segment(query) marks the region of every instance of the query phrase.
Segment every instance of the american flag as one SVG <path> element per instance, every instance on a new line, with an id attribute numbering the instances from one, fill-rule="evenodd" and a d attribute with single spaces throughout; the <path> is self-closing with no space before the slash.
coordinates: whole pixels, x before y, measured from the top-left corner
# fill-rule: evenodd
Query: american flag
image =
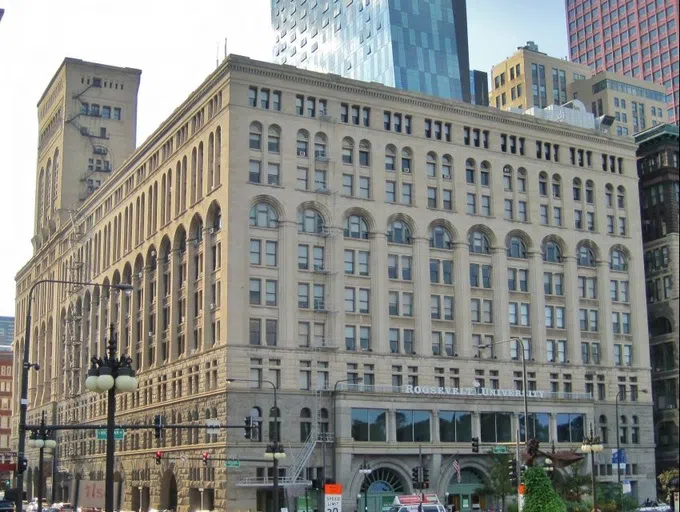
<path id="1" fill-rule="evenodd" d="M 457 459 L 453 459 L 452 465 L 453 465 L 454 471 L 456 474 L 458 484 L 459 483 L 461 483 L 461 474 L 460 465 Z"/>

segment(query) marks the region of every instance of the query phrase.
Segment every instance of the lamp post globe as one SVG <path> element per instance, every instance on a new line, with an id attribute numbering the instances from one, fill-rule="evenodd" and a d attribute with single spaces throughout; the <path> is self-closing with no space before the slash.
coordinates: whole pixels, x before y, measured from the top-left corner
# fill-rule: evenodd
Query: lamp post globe
<path id="1" fill-rule="evenodd" d="M 99 392 L 98 387 L 98 376 L 96 375 L 88 375 L 85 382 L 85 387 L 90 391 L 95 392 Z"/>
<path id="2" fill-rule="evenodd" d="M 56 440 L 50 439 L 45 441 L 45 447 L 49 449 L 53 449 L 56 448 L 57 444 Z"/>

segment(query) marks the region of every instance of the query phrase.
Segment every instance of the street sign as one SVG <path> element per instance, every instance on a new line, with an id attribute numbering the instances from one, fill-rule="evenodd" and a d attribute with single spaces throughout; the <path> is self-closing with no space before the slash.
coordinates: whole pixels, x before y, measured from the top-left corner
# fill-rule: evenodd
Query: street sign
<path id="1" fill-rule="evenodd" d="M 97 440 L 105 441 L 107 438 L 107 429 L 97 429 L 96 434 Z M 114 429 L 114 440 L 123 440 L 125 433 L 124 429 L 117 428 L 119 429 Z"/>
<path id="2" fill-rule="evenodd" d="M 325 494 L 325 512 L 340 512 L 342 507 L 342 494 Z"/>
<path id="3" fill-rule="evenodd" d="M 215 427 L 213 428 L 207 428 L 206 430 L 206 434 L 211 435 L 219 435 L 220 433 L 220 428 L 221 424 L 219 419 L 209 419 L 207 420 L 206 421 L 206 426 L 211 427 Z"/>
<path id="4" fill-rule="evenodd" d="M 508 452 L 507 447 L 505 446 L 493 446 L 492 451 L 492 453 L 497 454 L 507 454 Z"/>
<path id="5" fill-rule="evenodd" d="M 225 464 L 227 468 L 240 468 L 240 460 L 236 459 L 227 459 L 226 464 Z"/>

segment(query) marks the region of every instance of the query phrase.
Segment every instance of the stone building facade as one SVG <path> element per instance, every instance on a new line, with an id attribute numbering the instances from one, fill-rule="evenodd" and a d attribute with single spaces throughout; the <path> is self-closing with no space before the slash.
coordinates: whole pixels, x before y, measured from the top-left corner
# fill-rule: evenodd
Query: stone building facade
<path id="1" fill-rule="evenodd" d="M 640 499 L 655 496 L 652 401 L 643 391 L 650 387 L 648 332 L 644 309 L 643 266 L 635 146 L 626 139 L 479 106 L 451 102 L 381 86 L 230 56 L 79 208 L 73 225 L 58 229 L 17 276 L 17 317 L 24 310 L 30 283 L 45 275 L 66 276 L 72 252 L 68 240 L 76 231 L 84 260 L 82 279 L 99 283 L 132 283 L 136 291 L 122 296 L 103 287 L 48 287 L 36 304 L 34 340 L 45 330 L 47 343 L 31 344 L 32 359 L 42 366 L 30 379 L 30 421 L 48 408 L 59 422 L 103 422 L 105 399 L 83 390 L 88 359 L 103 352 L 105 328 L 111 322 L 119 329 L 121 349 L 131 355 L 141 383 L 137 392 L 118 397 L 120 423 L 151 423 L 155 414 L 164 414 L 168 422 L 197 424 L 216 418 L 238 426 L 250 415 L 263 422 L 259 433 L 247 441 L 239 429 L 215 435 L 192 429 L 170 432 L 158 443 L 149 429 L 129 433 L 117 445 L 117 476 L 123 480 L 123 509 L 178 507 L 182 511 L 204 506 L 231 510 L 268 509 L 273 485 L 269 463 L 243 462 L 239 470 L 193 460 L 206 450 L 213 457 L 261 458 L 278 416 L 287 456 L 280 478 L 289 508 L 313 479 L 334 478 L 345 486 L 343 509 L 353 509 L 357 495 L 365 496 L 373 510 L 396 493 L 412 491 L 410 472 L 422 449 L 435 491 L 462 505 L 489 502 L 475 491 L 488 475 L 490 443 L 516 441 L 522 410 L 521 348 L 510 337 L 523 338 L 527 349 L 530 433 L 559 448 L 577 447 L 590 426 L 607 438 L 596 467 L 599 479 L 614 482 L 610 462 L 616 438 L 614 400 L 622 385 L 632 397 L 619 407 L 628 422 L 621 439 L 628 452 L 627 476 Z M 102 478 L 105 447 L 90 434 L 63 434 L 59 440 L 58 467 L 85 478 Z M 451 457 L 461 460 L 462 483 L 452 477 Z M 21 351 L 26 326 L 17 325 L 14 350 Z M 482 454 L 471 453 L 470 438 L 481 437 Z M 362 461 L 374 469 L 367 478 L 357 472 Z M 56 362 L 71 353 L 71 373 Z M 269 381 L 278 389 L 277 416 Z M 164 451 L 162 465 L 153 463 L 156 450 Z"/>
<path id="2" fill-rule="evenodd" d="M 677 125 L 664 124 L 649 129 L 635 136 L 639 144 L 638 157 L 638 171 L 640 179 L 640 195 L 643 229 L 644 254 L 652 375 L 652 388 L 655 407 L 655 437 L 657 448 L 657 468 L 658 472 L 679 467 L 678 398 L 678 331 L 680 324 L 680 300 L 678 289 L 680 274 L 680 228 L 679 224 L 680 212 L 679 138 Z"/>

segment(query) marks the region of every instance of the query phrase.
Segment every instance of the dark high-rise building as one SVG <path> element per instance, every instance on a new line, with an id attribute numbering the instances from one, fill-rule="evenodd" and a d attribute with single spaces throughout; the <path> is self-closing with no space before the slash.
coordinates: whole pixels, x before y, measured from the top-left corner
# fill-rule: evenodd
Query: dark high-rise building
<path id="1" fill-rule="evenodd" d="M 660 84 L 666 88 L 666 105 L 665 120 L 677 123 L 680 119 L 680 89 L 678 43 L 678 17 L 676 0 L 627 1 L 601 0 L 565 0 L 568 34 L 571 60 L 589 66 L 597 72 L 605 70 Z"/>
<path id="2" fill-rule="evenodd" d="M 471 103 L 485 106 L 489 106 L 488 74 L 485 72 L 477 70 L 470 70 L 470 87 Z"/>
<path id="3" fill-rule="evenodd" d="M 652 380 L 657 472 L 679 467 L 679 415 L 678 380 L 679 374 L 678 359 L 680 351 L 678 334 L 680 330 L 680 296 L 679 292 L 680 276 L 680 208 L 679 131 L 677 125 L 664 124 L 653 127 L 637 134 L 635 139 L 638 144 L 638 168 L 646 285 Z"/>
<path id="4" fill-rule="evenodd" d="M 392 87 L 425 94 L 470 102 L 470 77 L 467 32 L 466 0 L 414 0 L 410 1 L 374 0 L 346 0 L 333 2 L 326 0 L 272 0 L 272 26 L 276 33 L 274 62 L 317 71 L 328 72 L 359 80 L 379 82 Z"/>

